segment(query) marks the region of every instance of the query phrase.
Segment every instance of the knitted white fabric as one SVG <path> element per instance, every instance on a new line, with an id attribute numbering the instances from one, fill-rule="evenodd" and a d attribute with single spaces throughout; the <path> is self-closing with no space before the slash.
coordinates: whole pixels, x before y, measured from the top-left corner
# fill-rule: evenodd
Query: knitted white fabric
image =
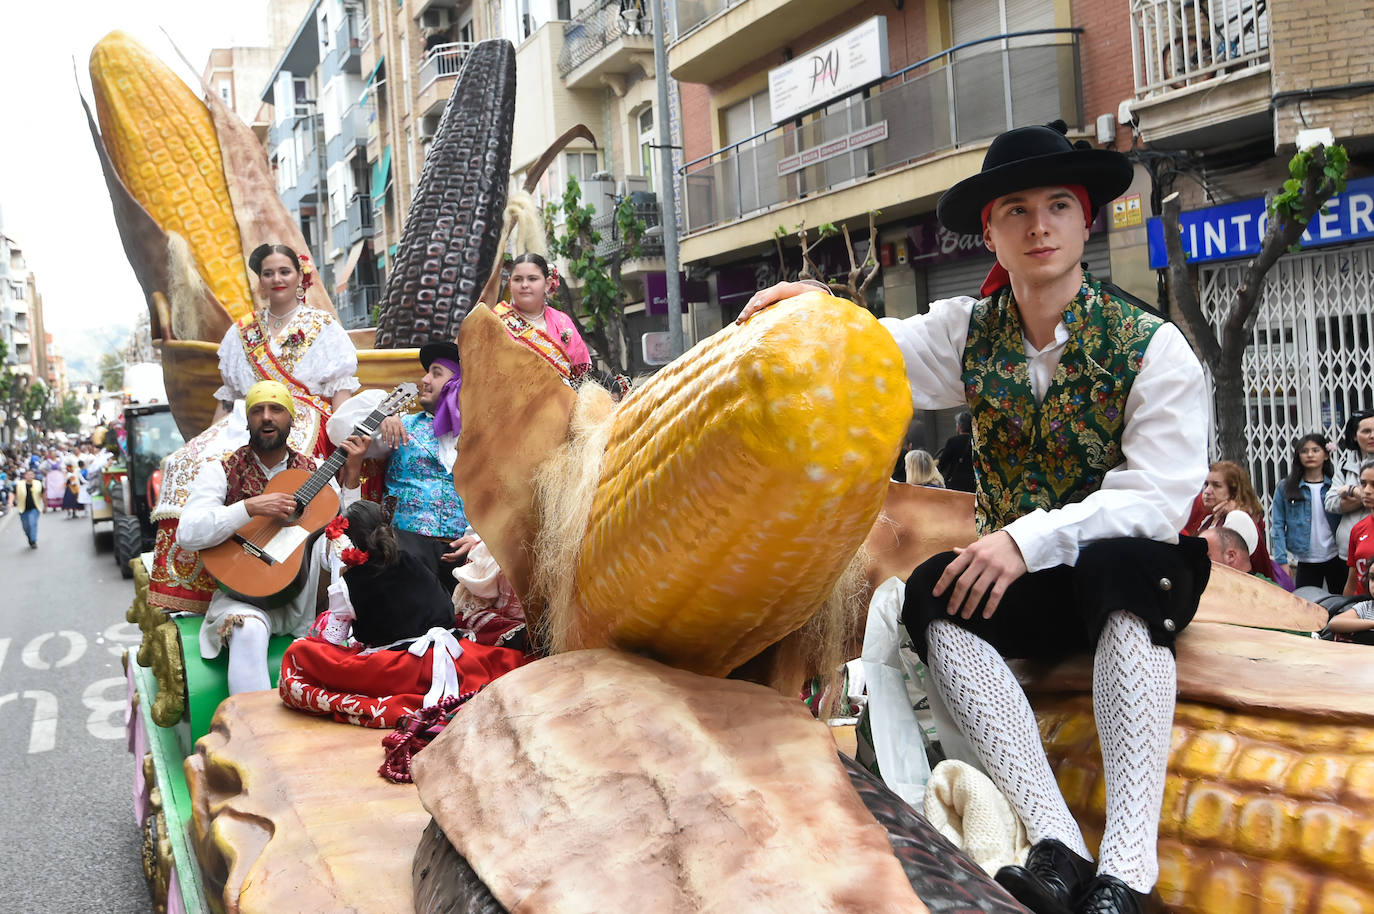
<path id="1" fill-rule="evenodd" d="M 1164 792 L 1176 693 L 1176 660 L 1168 649 L 1152 644 L 1146 623 L 1130 613 L 1116 612 L 1109 616 L 1095 652 L 1093 684 L 1094 710 L 1103 757 L 1106 791 L 1106 824 L 1100 851 L 1099 872 L 1115 876 L 1138 892 L 1148 892 L 1158 879 L 1157 833 Z"/>
<path id="2" fill-rule="evenodd" d="M 928 664 L 934 685 L 989 776 L 1009 802 L 1023 824 L 1031 844 L 1054 838 L 1082 857 L 1092 859 L 1079 828 L 1068 809 L 1049 766 L 1041 741 L 1035 717 L 1023 691 L 1000 654 L 985 640 L 953 624 L 936 620 L 927 628 Z"/>
<path id="3" fill-rule="evenodd" d="M 987 776 L 972 766 L 960 761 L 946 760 L 938 764 L 927 782 L 923 799 L 924 812 L 929 822 L 992 876 L 1003 866 L 1023 864 L 1030 848 L 1025 829 L 1006 799 Z"/>

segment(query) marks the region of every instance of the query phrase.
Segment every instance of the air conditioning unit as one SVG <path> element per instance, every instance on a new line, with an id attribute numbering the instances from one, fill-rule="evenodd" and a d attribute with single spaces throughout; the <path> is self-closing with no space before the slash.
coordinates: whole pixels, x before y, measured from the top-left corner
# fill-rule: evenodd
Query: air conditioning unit
<path id="1" fill-rule="evenodd" d="M 451 23 L 449 10 L 445 8 L 432 8 L 422 13 L 420 23 L 421 27 L 425 29 L 443 29 L 448 27 Z"/>

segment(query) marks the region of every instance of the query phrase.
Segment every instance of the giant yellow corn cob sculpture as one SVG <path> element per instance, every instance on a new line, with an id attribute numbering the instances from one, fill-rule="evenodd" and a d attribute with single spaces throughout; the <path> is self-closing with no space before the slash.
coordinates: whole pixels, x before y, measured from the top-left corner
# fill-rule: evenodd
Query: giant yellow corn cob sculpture
<path id="1" fill-rule="evenodd" d="M 214 296 L 236 320 L 252 310 L 238 228 L 230 198 L 216 132 L 206 105 L 165 65 L 124 32 L 114 31 L 103 38 L 91 51 L 90 69 L 99 123 L 112 162 L 127 188 L 164 231 L 181 235 L 188 242 L 200 272 Z"/>
<path id="2" fill-rule="evenodd" d="M 912 409 L 902 357 L 889 333 L 865 310 L 819 292 L 788 300 L 714 336 L 634 391 L 616 412 L 575 578 L 580 605 L 569 646 L 618 646 L 700 673 L 722 676 L 800 626 L 819 609 L 875 521 Z"/>
<path id="3" fill-rule="evenodd" d="M 1193 702 L 1180 702 L 1175 713 L 1173 743 L 1159 833 L 1159 894 L 1171 911 L 1189 914 L 1220 912 L 1313 912 L 1317 914 L 1374 911 L 1374 728 L 1364 724 L 1320 723 L 1299 719 L 1241 713 Z M 1105 796 L 1090 696 L 1040 704 L 1040 728 L 1066 800 L 1094 844 L 1105 816 Z"/>

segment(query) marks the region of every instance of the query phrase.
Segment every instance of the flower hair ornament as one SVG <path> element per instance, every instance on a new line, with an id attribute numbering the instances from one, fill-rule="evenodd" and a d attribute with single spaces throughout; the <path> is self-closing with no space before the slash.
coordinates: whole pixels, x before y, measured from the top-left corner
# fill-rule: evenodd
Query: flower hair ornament
<path id="1" fill-rule="evenodd" d="M 561 285 L 561 278 L 558 270 L 556 266 L 550 267 L 550 273 L 547 284 L 546 294 L 546 298 L 551 298 L 557 292 Z"/>
<path id="2" fill-rule="evenodd" d="M 346 517 L 341 515 L 336 517 L 326 526 L 324 533 L 328 541 L 328 548 L 331 554 L 337 557 L 345 567 L 355 567 L 366 563 L 369 558 L 369 552 L 356 548 L 346 533 L 349 523 Z"/>
<path id="3" fill-rule="evenodd" d="M 307 290 L 313 285 L 315 278 L 315 270 L 309 256 L 301 253 L 298 258 L 300 265 L 301 279 L 296 294 L 297 301 L 304 302 Z"/>

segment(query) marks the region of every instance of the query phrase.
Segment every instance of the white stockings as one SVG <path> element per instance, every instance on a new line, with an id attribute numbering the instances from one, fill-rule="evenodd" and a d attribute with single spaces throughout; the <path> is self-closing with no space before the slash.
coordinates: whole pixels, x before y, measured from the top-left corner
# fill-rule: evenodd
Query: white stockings
<path id="1" fill-rule="evenodd" d="M 1024 693 L 1000 654 L 985 640 L 953 624 L 936 620 L 927 628 L 928 664 L 934 683 L 954 719 L 995 785 L 1001 790 L 1025 826 L 1031 843 L 1054 838 L 1085 858 L 1091 858 L 1080 831 L 1066 805 L 1046 759 L 1034 714 Z"/>
<path id="2" fill-rule="evenodd" d="M 1093 683 L 1094 709 L 1103 756 L 1106 785 L 1106 826 L 1100 850 L 1099 871 L 1121 879 L 1137 892 L 1148 892 L 1159 876 L 1156 852 L 1158 826 L 1165 786 L 1176 691 L 1175 656 L 1166 648 L 1152 644 L 1146 623 L 1131 614 L 1117 611 L 1108 617 L 1095 654 Z"/>
<path id="3" fill-rule="evenodd" d="M 1176 684 L 1174 658 L 1169 649 L 1152 644 L 1146 623 L 1131 614 L 1120 612 L 1108 616 L 1095 654 L 1093 688 L 1095 714 L 1103 756 L 1106 787 L 1106 828 L 1100 851 L 1099 872 L 1119 878 L 1136 891 L 1148 893 L 1158 877 L 1156 845 L 1172 725 Z M 1022 820 L 1032 843 L 1054 838 L 1087 859 L 1091 856 L 1046 761 L 1034 715 L 1021 687 L 998 652 L 985 640 L 950 623 L 936 620 L 927 628 L 928 664 L 935 685 L 953 717 L 990 776 Z"/>
<path id="4" fill-rule="evenodd" d="M 232 695 L 242 692 L 266 690 L 272 688 L 267 663 L 269 633 L 265 625 L 255 617 L 245 617 L 233 630 L 227 648 L 229 652 L 227 675 L 228 692 Z"/>

